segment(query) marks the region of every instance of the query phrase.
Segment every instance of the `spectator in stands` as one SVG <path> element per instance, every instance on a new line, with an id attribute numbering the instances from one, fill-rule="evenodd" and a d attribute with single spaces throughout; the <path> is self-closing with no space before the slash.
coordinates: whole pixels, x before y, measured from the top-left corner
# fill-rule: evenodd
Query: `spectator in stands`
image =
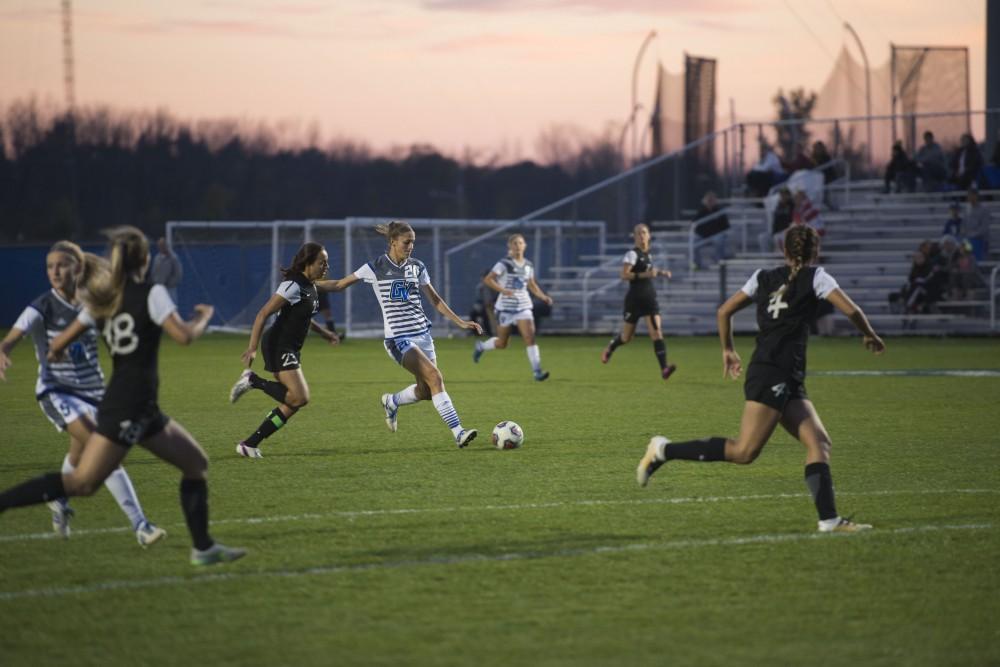
<path id="1" fill-rule="evenodd" d="M 946 221 L 942 234 L 946 236 L 951 236 L 957 239 L 962 239 L 962 219 L 960 213 L 960 206 L 958 202 L 954 202 L 949 205 L 949 216 Z"/>
<path id="2" fill-rule="evenodd" d="M 160 237 L 157 241 L 158 253 L 152 263 L 150 279 L 153 284 L 163 285 L 167 290 L 173 302 L 177 304 L 177 289 L 183 277 L 183 268 L 164 237 Z"/>
<path id="3" fill-rule="evenodd" d="M 703 248 L 709 244 L 713 245 L 715 262 L 719 262 L 728 257 L 727 251 L 728 235 L 730 223 L 718 201 L 716 194 L 712 191 L 707 191 L 703 197 L 694 218 L 695 223 L 714 215 L 712 219 L 695 226 L 694 230 L 697 237 L 694 249 L 694 258 L 695 267 L 699 269 L 705 268 L 701 257 Z"/>
<path id="4" fill-rule="evenodd" d="M 833 159 L 823 141 L 817 141 L 812 144 L 811 158 L 814 164 L 814 168 L 820 169 L 824 179 L 824 184 L 828 185 L 838 178 L 837 170 L 835 165 L 831 163 Z"/>
<path id="5" fill-rule="evenodd" d="M 803 224 L 813 227 L 821 238 L 825 233 L 825 229 L 823 221 L 820 215 L 820 210 L 811 201 L 806 193 L 802 190 L 797 190 L 793 196 L 794 207 L 792 214 L 792 224 Z"/>
<path id="6" fill-rule="evenodd" d="M 954 155 L 952 165 L 952 180 L 959 189 L 967 189 L 976 185 L 983 165 L 982 157 L 974 139 L 971 134 L 962 134 L 961 145 Z"/>
<path id="7" fill-rule="evenodd" d="M 972 253 L 977 261 L 986 261 L 989 254 L 990 231 L 992 220 L 990 212 L 981 205 L 978 190 L 970 189 L 967 194 L 968 208 L 965 220 L 965 239 L 971 243 Z"/>
<path id="8" fill-rule="evenodd" d="M 916 154 L 916 160 L 917 172 L 921 179 L 924 192 L 930 192 L 939 191 L 943 182 L 947 176 L 946 159 L 944 153 L 939 144 L 935 142 L 933 132 L 927 131 L 923 134 L 924 143 Z"/>
<path id="9" fill-rule="evenodd" d="M 901 141 L 896 141 L 892 147 L 892 157 L 885 170 L 883 192 L 888 193 L 892 191 L 894 186 L 896 192 L 913 192 L 915 188 L 915 181 L 917 173 L 917 166 L 906 153 Z"/>
<path id="10" fill-rule="evenodd" d="M 967 298 L 969 291 L 984 284 L 979 274 L 976 261 L 970 242 L 966 241 L 958 245 L 953 263 L 953 269 L 950 276 L 951 280 L 952 299 L 963 299 Z"/>
<path id="11" fill-rule="evenodd" d="M 781 161 L 766 140 L 761 138 L 759 143 L 760 153 L 760 161 L 752 168 L 747 177 L 747 185 L 751 196 L 760 197 L 766 196 L 771 187 L 787 178 L 787 174 Z"/>
<path id="12" fill-rule="evenodd" d="M 779 191 L 779 199 L 770 221 L 770 228 L 764 231 L 758 236 L 759 247 L 761 253 L 770 253 L 777 249 L 783 252 L 782 244 L 785 231 L 792 223 L 794 203 L 791 191 L 786 187 L 782 187 Z"/>
<path id="13" fill-rule="evenodd" d="M 811 156 L 806 154 L 804 147 L 797 143 L 792 150 L 792 157 L 785 162 L 784 166 L 786 171 L 790 173 L 801 170 L 807 170 L 815 168 L 817 164 Z"/>

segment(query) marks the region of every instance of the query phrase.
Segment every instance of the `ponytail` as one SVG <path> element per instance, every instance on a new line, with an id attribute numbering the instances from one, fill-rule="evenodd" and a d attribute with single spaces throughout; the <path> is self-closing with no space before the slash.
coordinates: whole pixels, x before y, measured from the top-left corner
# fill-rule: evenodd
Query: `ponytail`
<path id="1" fill-rule="evenodd" d="M 785 235 L 785 256 L 790 263 L 791 269 L 785 287 L 791 284 L 801 269 L 812 263 L 818 255 L 819 237 L 815 229 L 807 225 L 799 224 L 788 228 Z"/>
<path id="2" fill-rule="evenodd" d="M 84 253 L 83 269 L 79 279 L 80 297 L 91 314 L 97 319 L 107 318 L 115 314 L 120 308 L 125 282 L 131 277 L 140 277 L 147 265 L 149 256 L 149 247 L 147 239 L 141 231 L 131 225 L 108 229 L 103 232 L 109 239 L 109 258 L 105 259 L 89 253 Z"/>
<path id="3" fill-rule="evenodd" d="M 300 247 L 293 259 L 291 265 L 287 268 L 281 268 L 281 272 L 286 280 L 295 274 L 304 274 L 305 268 L 309 265 L 315 262 L 320 253 L 325 250 L 321 244 L 313 242 L 307 242 Z"/>
<path id="4" fill-rule="evenodd" d="M 379 234 L 386 237 L 389 244 L 394 240 L 403 234 L 410 233 L 414 231 L 412 227 L 408 223 L 399 221 L 392 221 L 388 223 L 376 225 L 374 229 Z"/>

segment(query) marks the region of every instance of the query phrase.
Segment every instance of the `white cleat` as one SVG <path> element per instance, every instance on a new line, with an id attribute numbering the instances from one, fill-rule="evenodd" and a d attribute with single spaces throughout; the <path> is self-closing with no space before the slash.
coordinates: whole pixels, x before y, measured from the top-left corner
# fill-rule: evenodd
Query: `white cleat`
<path id="1" fill-rule="evenodd" d="M 381 396 L 381 404 L 385 413 L 385 422 L 390 432 L 396 432 L 398 425 L 397 421 L 398 407 L 394 408 L 389 408 L 393 400 L 393 395 L 388 393 Z"/>
<path id="2" fill-rule="evenodd" d="M 855 523 L 849 518 L 838 517 L 836 521 L 818 521 L 818 531 L 825 533 L 855 533 L 862 532 L 873 529 L 872 524 Z"/>
<path id="3" fill-rule="evenodd" d="M 200 550 L 192 548 L 190 560 L 191 564 L 197 566 L 209 566 L 220 563 L 225 563 L 234 561 L 244 557 L 247 553 L 246 549 L 238 548 L 231 548 L 215 542 L 211 547 L 205 550 Z"/>
<path id="4" fill-rule="evenodd" d="M 54 532 L 61 537 L 65 539 L 69 538 L 71 533 L 70 520 L 75 516 L 75 511 L 67 504 L 57 501 L 51 501 L 46 504 L 51 511 L 52 515 L 52 527 Z"/>
<path id="5" fill-rule="evenodd" d="M 241 441 L 236 447 L 236 453 L 243 457 L 253 459 L 259 459 L 263 458 L 262 454 L 259 449 L 260 448 L 250 446 Z"/>
<path id="6" fill-rule="evenodd" d="M 139 544 L 142 548 L 147 548 L 152 545 L 167 537 L 167 532 L 163 529 L 156 526 L 147 521 L 143 521 L 135 532 L 136 537 Z"/>
<path id="7" fill-rule="evenodd" d="M 657 469 L 662 466 L 665 462 L 659 458 L 662 447 L 669 443 L 669 439 L 662 436 L 654 436 L 648 443 L 646 450 L 637 467 L 636 472 L 636 479 L 638 484 L 643 488 L 647 485 L 650 478 Z"/>
<path id="8" fill-rule="evenodd" d="M 235 403 L 245 394 L 253 388 L 249 380 L 253 373 L 250 369 L 245 369 L 241 374 L 239 378 L 234 384 L 230 393 L 230 402 Z"/>
<path id="9" fill-rule="evenodd" d="M 476 438 L 478 434 L 477 430 L 473 429 L 465 430 L 463 429 L 455 439 L 458 448 L 464 448 Z"/>

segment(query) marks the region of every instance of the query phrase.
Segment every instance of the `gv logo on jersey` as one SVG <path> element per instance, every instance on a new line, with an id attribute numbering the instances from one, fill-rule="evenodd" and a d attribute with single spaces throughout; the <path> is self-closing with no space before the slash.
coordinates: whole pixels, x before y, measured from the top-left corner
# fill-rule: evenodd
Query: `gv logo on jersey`
<path id="1" fill-rule="evenodd" d="M 411 287 L 416 285 L 405 280 L 395 280 L 391 283 L 390 292 L 390 301 L 408 301 L 409 299 Z"/>
<path id="2" fill-rule="evenodd" d="M 525 288 L 525 283 L 522 279 L 518 277 L 514 277 L 511 282 L 511 289 L 520 290 Z"/>

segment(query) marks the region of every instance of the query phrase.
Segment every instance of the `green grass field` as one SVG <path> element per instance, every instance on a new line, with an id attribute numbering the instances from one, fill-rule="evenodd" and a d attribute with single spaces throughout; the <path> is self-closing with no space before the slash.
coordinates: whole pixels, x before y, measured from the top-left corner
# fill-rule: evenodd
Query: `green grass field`
<path id="1" fill-rule="evenodd" d="M 437 340 L 440 367 L 464 424 L 482 433 L 469 449 L 458 451 L 430 402 L 402 408 L 396 434 L 386 430 L 378 396 L 409 384 L 409 376 L 389 360 L 378 341 L 350 339 L 337 349 L 311 338 L 303 354 L 313 402 L 265 445 L 263 461 L 238 459 L 233 445 L 257 426 L 273 402 L 258 391 L 229 406 L 228 389 L 239 373 L 244 337 L 210 335 L 188 349 L 163 341 L 161 407 L 191 430 L 210 454 L 212 532 L 221 542 L 250 549 L 247 559 L 200 571 L 187 564 L 190 544 L 178 503 L 178 474 L 138 447 L 125 461 L 149 517 L 170 531 L 167 541 L 143 552 L 107 491 L 73 501 L 78 513 L 70 541 L 52 539 L 45 507 L 16 510 L 0 515 L 0 665 L 351 665 L 355 664 L 526 665 L 735 664 L 998 665 L 1000 653 L 1000 376 L 830 375 L 842 370 L 1000 369 L 1000 339 L 890 340 L 882 358 L 865 353 L 858 339 L 812 341 L 808 389 L 834 441 L 833 470 L 841 513 L 875 524 L 874 532 L 852 536 L 815 534 L 815 512 L 803 482 L 803 447 L 779 432 L 753 465 L 670 463 L 643 489 L 636 487 L 633 470 L 651 434 L 679 439 L 735 434 L 743 404 L 741 383 L 722 380 L 717 341 L 709 338 L 670 339 L 668 351 L 680 370 L 669 382 L 660 381 L 648 338 L 620 349 L 607 367 L 598 362 L 604 338 L 541 338 L 540 345 L 550 381 L 534 383 L 520 340 L 472 365 L 471 339 Z M 34 401 L 35 364 L 29 344 L 22 343 L 0 397 L 4 427 L 0 487 L 57 468 L 66 440 L 51 428 Z M 522 450 L 501 452 L 489 448 L 489 430 L 500 419 L 516 419 L 528 435 Z M 748 361 L 753 341 L 744 337 L 737 347 Z"/>

